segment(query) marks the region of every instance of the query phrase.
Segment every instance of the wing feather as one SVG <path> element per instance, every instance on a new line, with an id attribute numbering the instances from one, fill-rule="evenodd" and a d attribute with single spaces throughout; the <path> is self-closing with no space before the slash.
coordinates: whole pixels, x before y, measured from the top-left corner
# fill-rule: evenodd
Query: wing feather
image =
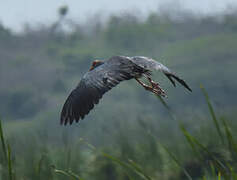
<path id="1" fill-rule="evenodd" d="M 139 73 L 144 73 L 144 69 L 138 66 L 125 57 L 119 56 L 115 56 L 93 70 L 86 73 L 81 80 L 77 87 L 71 92 L 66 101 L 63 107 L 61 114 L 61 124 L 72 124 L 74 121 L 79 122 L 79 120 L 84 118 L 93 108 L 95 104 L 98 104 L 104 93 L 105 93 L 117 85 L 124 80 L 128 80 L 135 77 Z"/>

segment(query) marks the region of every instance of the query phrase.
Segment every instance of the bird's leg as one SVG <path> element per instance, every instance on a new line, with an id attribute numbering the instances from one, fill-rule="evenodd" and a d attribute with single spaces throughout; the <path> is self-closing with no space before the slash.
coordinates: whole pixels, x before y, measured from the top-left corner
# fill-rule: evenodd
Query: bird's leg
<path id="1" fill-rule="evenodd" d="M 145 76 L 147 79 L 151 84 L 153 89 L 155 89 L 158 93 L 158 94 L 163 96 L 164 98 L 166 95 L 166 94 L 164 90 L 162 89 L 158 83 L 153 81 L 151 78 L 152 77 L 146 76 Z"/>
<path id="2" fill-rule="evenodd" d="M 152 86 L 155 85 L 155 82 L 153 82 L 153 84 L 154 85 L 150 86 L 141 81 L 137 78 L 135 78 L 138 83 L 142 85 L 145 89 L 152 92 L 157 95 L 160 95 L 165 96 L 165 93 L 163 93 L 163 89 L 161 92 L 159 89 L 156 88 L 158 87 Z"/>
<path id="3" fill-rule="evenodd" d="M 150 90 L 150 92 L 153 88 L 150 86 L 149 86 L 137 78 L 135 78 L 138 83 L 143 86 L 146 90 Z"/>

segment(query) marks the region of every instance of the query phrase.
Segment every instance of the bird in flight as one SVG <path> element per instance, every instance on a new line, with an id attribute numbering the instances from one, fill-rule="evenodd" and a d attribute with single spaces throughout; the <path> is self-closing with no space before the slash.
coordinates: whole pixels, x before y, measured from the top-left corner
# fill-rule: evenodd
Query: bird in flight
<path id="1" fill-rule="evenodd" d="M 61 114 L 61 124 L 68 125 L 73 123 L 73 121 L 78 122 L 82 119 L 93 109 L 95 104 L 98 104 L 104 93 L 105 93 L 117 85 L 122 81 L 127 80 L 134 79 L 142 86 L 147 90 L 159 96 L 166 96 L 165 91 L 161 88 L 159 84 L 151 79 L 151 74 L 152 70 L 159 70 L 164 73 L 174 86 L 176 86 L 175 81 L 176 80 L 187 89 L 190 91 L 192 91 L 185 81 L 181 79 L 162 64 L 150 58 L 141 56 L 128 57 L 122 56 L 114 56 L 109 59 L 105 61 L 97 60 L 93 61 L 92 65 L 89 71 L 84 75 L 76 88 L 71 92 L 66 101 L 63 107 Z M 139 79 L 145 77 L 148 81 L 150 85 L 146 84 Z"/>

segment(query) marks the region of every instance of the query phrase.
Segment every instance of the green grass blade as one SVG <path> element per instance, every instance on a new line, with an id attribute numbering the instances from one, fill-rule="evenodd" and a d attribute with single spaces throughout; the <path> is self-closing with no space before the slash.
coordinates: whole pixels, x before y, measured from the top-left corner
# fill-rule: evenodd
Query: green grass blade
<path id="1" fill-rule="evenodd" d="M 130 159 L 129 161 L 128 159 L 128 163 L 138 172 L 144 175 L 146 178 L 151 180 L 151 178 L 143 172 L 142 168 L 136 163 Z"/>
<path id="2" fill-rule="evenodd" d="M 161 102 L 165 108 L 169 111 L 172 110 L 170 108 L 161 96 L 156 96 Z"/>
<path id="3" fill-rule="evenodd" d="M 218 172 L 218 180 L 221 180 L 221 174 L 222 173 Z"/>
<path id="4" fill-rule="evenodd" d="M 80 180 L 84 180 L 76 174 L 71 171 L 66 171 L 54 168 L 56 167 L 54 166 L 52 166 L 53 169 L 55 173 L 63 175 L 69 177 L 71 179 Z"/>
<path id="5" fill-rule="evenodd" d="M 174 161 L 183 171 L 186 176 L 189 180 L 192 180 L 192 178 L 187 171 L 178 160 L 174 155 L 174 154 L 169 151 L 168 148 L 160 143 L 158 143 L 162 146 L 160 147 L 164 147 L 163 148 L 169 155 Z"/>
<path id="6" fill-rule="evenodd" d="M 116 158 L 112 156 L 105 153 L 102 153 L 103 155 L 114 162 L 118 164 L 126 169 L 130 169 L 131 170 L 141 177 L 142 178 L 146 180 L 153 180 L 143 172 L 142 172 L 140 168 L 139 168 L 135 165 L 133 163 L 133 165 L 123 162 Z"/>
<path id="7" fill-rule="evenodd" d="M 210 164 L 212 176 L 215 177 L 216 177 L 216 173 L 215 168 L 212 162 Z"/>
<path id="8" fill-rule="evenodd" d="M 178 160 L 168 149 L 168 148 L 164 146 L 164 145 L 159 142 L 158 143 L 169 155 L 175 162 L 184 172 L 184 173 L 187 177 L 189 180 L 193 180 L 192 179 L 188 172 L 187 171 Z M 151 136 L 151 138 L 156 139 L 151 133 L 148 133 L 149 136 Z"/>
<path id="9" fill-rule="evenodd" d="M 183 130 L 188 137 L 189 137 L 190 141 L 191 141 L 199 147 L 202 151 L 206 153 L 211 157 L 212 157 L 212 158 L 216 163 L 220 165 L 221 168 L 222 166 L 222 169 L 226 171 L 227 169 L 223 163 L 221 162 L 210 152 L 209 151 L 206 147 L 199 142 L 196 138 L 189 134 L 185 128 L 183 128 Z"/>
<path id="10" fill-rule="evenodd" d="M 237 180 L 237 172 L 236 174 L 235 170 L 233 170 L 233 167 L 229 166 L 230 172 L 231 172 L 231 176 L 233 180 Z"/>
<path id="11" fill-rule="evenodd" d="M 12 166 L 11 153 L 11 149 L 9 143 L 8 145 L 8 152 L 7 150 L 8 156 L 8 166 L 9 180 L 13 180 L 13 173 Z"/>
<path id="12" fill-rule="evenodd" d="M 149 176 L 144 173 L 140 167 L 139 169 L 139 166 L 135 163 L 131 161 L 128 162 L 130 163 L 126 163 L 121 161 L 117 158 L 107 154 L 108 153 L 100 152 L 105 157 L 109 159 L 118 164 L 126 169 L 130 169 L 131 170 L 141 177 L 146 180 L 152 180 Z M 96 152 L 97 150 L 95 146 L 94 148 L 94 146 L 83 139 L 80 139 L 80 141 L 84 142 L 91 150 Z M 129 177 L 128 175 L 129 179 L 131 179 L 130 175 Z"/>
<path id="13" fill-rule="evenodd" d="M 226 172 L 227 169 L 225 165 L 220 161 L 210 152 L 209 151 L 205 146 L 200 143 L 193 137 L 193 139 L 197 145 L 211 157 L 212 157 L 212 158 L 216 163 L 220 165 L 220 167 L 222 167 Z"/>
<path id="14" fill-rule="evenodd" d="M 5 159 L 5 162 L 7 162 L 7 149 L 5 144 L 4 133 L 3 132 L 1 120 L 0 121 L 0 135 L 2 147 L 4 159 Z"/>
<path id="15" fill-rule="evenodd" d="M 233 138 L 232 133 L 228 125 L 227 124 L 226 120 L 223 118 L 221 118 L 225 131 L 227 140 L 228 142 L 229 149 L 232 154 L 236 157 L 237 157 L 237 145 Z"/>
<path id="16" fill-rule="evenodd" d="M 44 159 L 45 161 L 45 155 L 43 155 L 45 154 L 41 155 L 41 157 L 36 168 L 36 172 L 40 178 L 41 174 L 42 166 Z"/>
<path id="17" fill-rule="evenodd" d="M 67 172 L 62 170 L 54 169 L 54 172 L 68 177 L 71 179 L 72 179 L 71 175 L 67 173 Z"/>
<path id="18" fill-rule="evenodd" d="M 219 134 L 221 140 L 224 145 L 224 138 L 223 136 L 218 122 L 213 108 L 210 101 L 208 94 L 202 85 L 200 85 L 200 89 L 201 89 L 207 103 L 209 110 L 209 111 L 211 115 L 215 126 L 218 134 Z"/>
<path id="19" fill-rule="evenodd" d="M 192 149 L 195 154 L 200 158 L 201 158 L 201 156 L 198 150 L 197 150 L 195 146 L 195 142 L 193 142 L 193 140 L 190 136 L 188 132 L 186 130 L 182 124 L 180 124 L 180 128 L 185 137 Z"/>
<path id="20" fill-rule="evenodd" d="M 169 105 L 168 107 L 168 105 L 162 97 L 157 95 L 156 97 L 160 100 L 163 105 L 167 110 L 169 114 L 173 120 L 176 120 L 176 115 L 175 117 L 170 107 Z"/>
<path id="21" fill-rule="evenodd" d="M 128 180 L 135 180 L 135 179 L 131 177 L 128 173 L 126 173 Z"/>
<path id="22" fill-rule="evenodd" d="M 83 180 L 83 179 L 73 172 L 69 170 L 68 173 L 69 174 L 74 178 L 78 180 Z"/>
<path id="23" fill-rule="evenodd" d="M 222 122 L 223 125 L 225 130 L 226 136 L 228 143 L 229 149 L 232 153 L 232 146 L 233 138 L 229 128 L 225 120 L 221 118 Z"/>

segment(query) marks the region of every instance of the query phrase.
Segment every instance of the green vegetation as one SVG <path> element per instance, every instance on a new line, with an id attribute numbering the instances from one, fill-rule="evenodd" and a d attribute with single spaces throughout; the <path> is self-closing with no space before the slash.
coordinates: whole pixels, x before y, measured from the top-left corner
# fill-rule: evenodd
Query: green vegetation
<path id="1" fill-rule="evenodd" d="M 168 15 L 159 16 L 153 13 L 146 20 L 140 21 L 135 15 L 111 16 L 107 23 L 103 23 L 95 17 L 90 23 L 82 25 L 67 19 L 68 7 L 62 7 L 59 11 L 59 19 L 54 24 L 35 28 L 27 27 L 23 33 L 15 34 L 0 24 L 0 113 L 2 120 L 0 127 L 1 146 L 0 151 L 0 179 L 44 179 L 115 180 L 195 179 L 199 180 L 226 179 L 237 179 L 237 146 L 236 99 L 237 81 L 235 81 L 237 64 L 237 33 L 236 14 L 223 15 L 220 19 L 209 17 L 198 18 L 194 16 L 186 17 L 185 15 L 179 20 L 175 20 Z M 124 82 L 103 97 L 100 104 L 80 123 L 65 127 L 59 125 L 59 117 L 61 108 L 71 89 L 76 86 L 80 78 L 88 69 L 93 59 L 106 59 L 113 55 L 142 55 L 151 57 L 165 64 L 186 80 L 193 90 L 191 94 L 178 85 L 175 89 L 161 73 L 154 73 L 154 79 L 160 82 L 161 86 L 167 90 L 168 98 L 160 99 L 147 92 L 133 81 Z M 70 32 L 64 30 L 65 26 L 69 26 Z"/>
<path id="2" fill-rule="evenodd" d="M 2 160 L 3 170 L 1 174 L 3 178 L 16 179 L 20 177 L 24 178 L 27 171 L 32 172 L 27 177 L 34 179 L 64 179 L 64 178 L 81 180 L 86 179 L 142 179 L 146 180 L 159 179 L 222 179 L 237 179 L 237 172 L 236 174 L 237 165 L 236 161 L 237 155 L 237 143 L 234 139 L 226 119 L 222 117 L 220 120 L 216 116 L 205 89 L 201 87 L 213 119 L 213 124 L 220 139 L 209 139 L 212 141 L 205 144 L 189 133 L 183 124 L 179 126 L 186 140 L 187 145 L 183 145 L 182 138 L 166 147 L 158 141 L 158 137 L 155 137 L 152 130 L 147 128 L 147 123 L 143 122 L 136 136 L 141 136 L 142 133 L 144 139 L 143 143 L 135 144 L 132 142 L 128 142 L 128 139 L 124 138 L 120 128 L 118 144 L 112 147 L 106 146 L 98 148 L 81 139 L 75 145 L 75 142 L 68 144 L 69 140 L 69 136 L 68 132 L 62 136 L 62 140 L 65 146 L 54 148 L 48 148 L 45 152 L 32 145 L 31 150 L 35 151 L 35 156 L 29 158 L 34 162 L 28 170 L 18 167 L 18 161 L 20 158 L 22 163 L 28 164 L 29 154 L 24 154 L 24 160 L 19 157 L 15 154 L 14 162 L 11 156 L 11 150 L 10 145 L 6 148 L 3 130 L 0 121 L 0 130 L 2 146 Z M 56 169 L 54 163 L 65 168 L 65 170 Z M 37 158 L 37 154 L 41 154 L 41 158 Z M 210 135 L 210 132 L 206 132 L 204 135 Z M 174 155 L 174 150 L 180 152 Z M 188 144 L 191 148 L 187 152 Z M 188 153 L 185 156 L 182 152 Z M 219 124 L 221 119 L 222 126 Z M 12 168 L 16 165 L 16 169 Z M 176 157 L 179 153 L 179 158 Z M 105 151 L 112 154 L 105 153 Z"/>

